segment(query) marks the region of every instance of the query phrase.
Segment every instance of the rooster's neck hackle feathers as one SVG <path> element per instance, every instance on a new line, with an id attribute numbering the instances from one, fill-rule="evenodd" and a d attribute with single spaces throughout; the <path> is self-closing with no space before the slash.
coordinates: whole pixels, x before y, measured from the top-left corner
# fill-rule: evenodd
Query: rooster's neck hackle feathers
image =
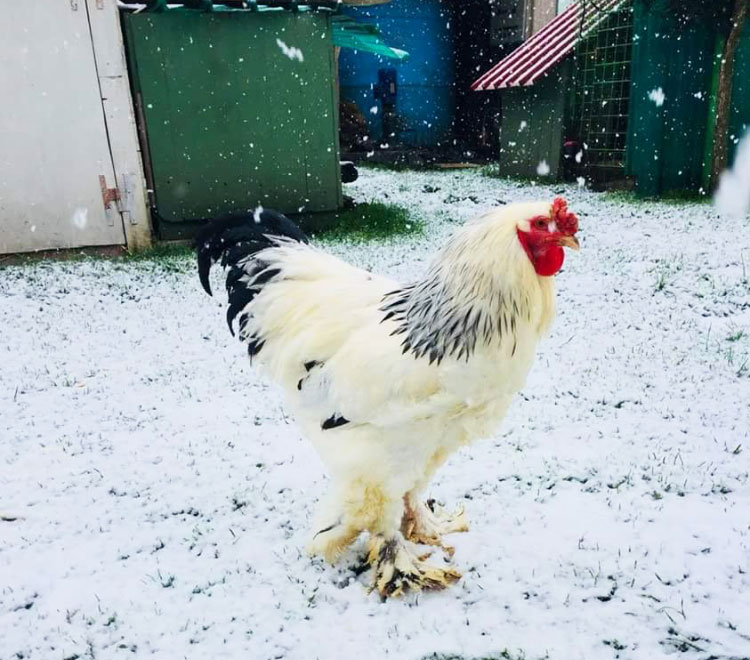
<path id="1" fill-rule="evenodd" d="M 517 237 L 518 220 L 550 212 L 550 205 L 522 204 L 497 210 L 470 223 L 457 232 L 437 258 L 421 281 L 385 295 L 381 310 L 385 312 L 384 321 L 391 320 L 398 324 L 392 334 L 403 335 L 403 352 L 411 351 L 416 357 L 426 357 L 432 362 L 450 358 L 467 360 L 481 347 L 507 348 L 511 356 L 515 353 L 520 325 L 530 326 L 533 331 L 542 334 L 551 323 L 554 312 L 554 285 L 551 278 L 541 278 L 537 276 Z"/>

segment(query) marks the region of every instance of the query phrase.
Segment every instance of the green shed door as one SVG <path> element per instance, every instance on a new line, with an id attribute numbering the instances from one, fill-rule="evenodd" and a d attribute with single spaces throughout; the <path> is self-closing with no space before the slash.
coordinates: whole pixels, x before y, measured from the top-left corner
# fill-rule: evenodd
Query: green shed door
<path id="1" fill-rule="evenodd" d="M 173 10 L 169 12 L 128 14 L 124 16 L 137 101 L 145 118 L 158 220 L 171 224 L 251 210 L 261 205 L 288 213 L 330 211 L 342 206 L 335 99 L 333 50 L 330 17 L 322 13 L 274 11 L 209 13 Z"/>
<path id="2" fill-rule="evenodd" d="M 627 172 L 636 177 L 636 191 L 643 196 L 653 196 L 672 191 L 687 190 L 698 191 L 701 187 L 704 162 L 704 146 L 713 64 L 714 26 L 698 24 L 680 27 L 677 17 L 669 11 L 663 0 L 657 0 L 649 10 L 640 2 L 635 4 L 633 57 L 630 96 L 631 100 L 627 145 Z M 663 103 L 659 104 L 653 100 L 653 91 L 664 93 Z"/>

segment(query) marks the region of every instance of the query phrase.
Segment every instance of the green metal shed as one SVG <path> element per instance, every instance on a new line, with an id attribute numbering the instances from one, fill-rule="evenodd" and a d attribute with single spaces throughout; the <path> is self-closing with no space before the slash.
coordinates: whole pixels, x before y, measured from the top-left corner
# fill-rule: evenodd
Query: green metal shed
<path id="1" fill-rule="evenodd" d="M 706 136 L 713 65 L 712 60 L 715 35 L 713 26 L 693 25 L 678 31 L 678 20 L 656 6 L 647 10 L 641 2 L 636 2 L 634 19 L 633 78 L 631 93 L 631 120 L 629 124 L 627 171 L 635 177 L 638 194 L 651 196 L 674 190 L 699 190 L 702 184 Z"/>
<path id="2" fill-rule="evenodd" d="M 336 211 L 342 204 L 338 136 L 338 122 L 331 12 L 299 9 L 294 10 L 276 9 L 195 11 L 187 9 L 123 14 L 133 86 L 152 196 L 152 208 L 161 238 L 170 239 L 191 236 L 198 221 L 266 206 L 292 214 Z"/>
<path id="3" fill-rule="evenodd" d="M 629 124 L 627 169 L 635 178 L 639 195 L 651 196 L 674 191 L 689 191 L 707 193 L 715 107 L 714 98 L 717 88 L 722 39 L 716 25 L 697 22 L 682 26 L 662 0 L 647 8 L 639 1 L 635 3 L 633 63 L 633 83 L 631 93 L 631 119 Z M 745 27 L 735 58 L 729 141 L 731 163 L 738 142 L 750 124 L 750 24 Z M 654 98 L 663 98 L 663 102 L 657 103 Z"/>
<path id="4" fill-rule="evenodd" d="M 650 2 L 609 0 L 600 4 L 575 2 L 543 29 L 472 84 L 475 90 L 503 89 L 503 122 L 499 171 L 510 176 L 535 176 L 539 162 L 547 160 L 549 176 L 559 177 L 559 147 L 564 139 L 574 138 L 586 147 L 582 170 L 591 180 L 610 181 L 627 175 L 633 179 L 639 196 L 652 196 L 674 191 L 707 192 L 717 84 L 723 39 L 717 25 L 705 23 L 682 24 L 663 0 Z M 728 153 L 732 162 L 738 142 L 750 126 L 750 24 L 748 20 L 735 56 Z M 587 11 L 591 12 L 590 27 L 578 30 L 576 22 L 586 23 Z"/>

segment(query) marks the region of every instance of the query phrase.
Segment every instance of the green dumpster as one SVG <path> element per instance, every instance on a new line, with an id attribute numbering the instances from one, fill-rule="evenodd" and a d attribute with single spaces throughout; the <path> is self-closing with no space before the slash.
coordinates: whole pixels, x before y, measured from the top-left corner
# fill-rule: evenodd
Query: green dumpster
<path id="1" fill-rule="evenodd" d="M 252 211 L 260 204 L 292 215 L 335 211 L 342 206 L 331 11 L 275 10 L 201 12 L 183 9 L 123 14 L 130 70 L 152 196 L 152 208 L 161 239 L 190 237 L 199 221 L 228 214 Z"/>

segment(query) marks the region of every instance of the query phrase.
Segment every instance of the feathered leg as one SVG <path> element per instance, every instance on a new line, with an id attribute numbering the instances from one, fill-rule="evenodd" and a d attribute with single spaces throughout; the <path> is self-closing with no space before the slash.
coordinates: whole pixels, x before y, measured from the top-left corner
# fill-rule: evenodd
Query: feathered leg
<path id="1" fill-rule="evenodd" d="M 312 530 L 312 536 L 307 546 L 307 552 L 311 555 L 318 555 L 324 557 L 329 563 L 334 563 L 341 553 L 357 538 L 364 528 L 357 524 L 347 509 L 345 505 L 343 488 L 333 486 L 329 494 L 320 502 Z"/>
<path id="2" fill-rule="evenodd" d="M 401 527 L 402 534 L 409 540 L 418 543 L 432 545 L 440 547 L 451 557 L 454 552 L 454 547 L 444 543 L 442 535 L 451 533 L 468 531 L 468 524 L 462 507 L 450 514 L 432 499 L 421 502 L 418 495 L 414 490 L 404 496 L 404 513 L 402 518 Z"/>
<path id="3" fill-rule="evenodd" d="M 390 497 L 383 483 L 374 483 L 360 477 L 347 482 L 334 483 L 329 493 L 321 502 L 313 529 L 313 536 L 308 545 L 308 553 L 323 556 L 332 563 L 362 532 L 392 536 L 398 529 L 397 522 L 402 511 L 401 499 Z"/>
<path id="4" fill-rule="evenodd" d="M 322 555 L 332 562 L 363 531 L 370 532 L 367 561 L 373 569 L 373 589 L 377 589 L 382 597 L 398 596 L 408 591 L 431 590 L 446 588 L 462 576 L 455 568 L 428 564 L 418 553 L 416 546 L 405 538 L 399 531 L 399 524 L 403 509 L 403 495 L 392 496 L 387 489 L 387 484 L 368 482 L 360 478 L 344 485 L 335 486 L 322 504 L 311 542 L 308 546 L 308 552 Z"/>
<path id="5" fill-rule="evenodd" d="M 417 547 L 405 538 L 398 529 L 403 510 L 404 495 L 393 497 L 391 493 L 399 491 L 392 489 L 388 490 L 381 484 L 365 487 L 364 505 L 358 513 L 365 514 L 361 520 L 371 535 L 368 544 L 368 562 L 372 568 L 372 589 L 376 589 L 383 598 L 400 596 L 409 591 L 434 590 L 446 588 L 461 578 L 461 573 L 452 567 L 444 567 L 427 563 L 424 556 L 419 556 Z"/>
<path id="6" fill-rule="evenodd" d="M 454 548 L 444 543 L 442 539 L 443 534 L 468 531 L 468 524 L 462 507 L 451 513 L 447 511 L 432 499 L 422 502 L 420 495 L 431 479 L 435 472 L 446 459 L 449 453 L 444 450 L 439 450 L 431 458 L 426 467 L 424 478 L 404 496 L 404 509 L 401 524 L 401 532 L 407 539 L 417 543 L 432 545 L 440 547 L 451 557 L 454 552 Z"/>
<path id="7" fill-rule="evenodd" d="M 461 573 L 452 567 L 441 567 L 427 563 L 416 554 L 416 547 L 405 539 L 399 532 L 390 535 L 382 534 L 374 535 L 369 541 L 368 563 L 373 567 L 373 589 L 377 589 L 382 598 L 396 597 L 410 591 L 437 590 L 446 588 L 461 578 Z"/>

